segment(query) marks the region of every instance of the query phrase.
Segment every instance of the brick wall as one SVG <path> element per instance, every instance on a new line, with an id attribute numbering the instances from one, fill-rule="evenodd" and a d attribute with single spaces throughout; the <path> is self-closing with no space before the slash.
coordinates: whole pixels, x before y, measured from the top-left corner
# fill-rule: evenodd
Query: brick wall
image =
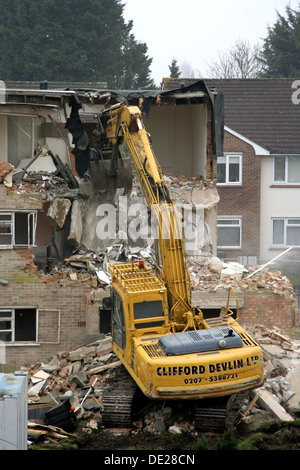
<path id="1" fill-rule="evenodd" d="M 31 277 L 29 282 L 11 282 L 7 285 L 0 285 L 0 307 L 13 308 L 30 307 L 39 309 L 38 330 L 38 342 L 28 345 L 6 346 L 6 363 L 8 367 L 17 367 L 21 365 L 35 363 L 40 361 L 46 363 L 57 352 L 66 351 L 71 348 L 82 344 L 84 339 L 87 334 L 99 333 L 99 302 L 93 302 L 96 296 L 98 301 L 105 295 L 104 291 L 92 289 L 82 282 L 62 279 L 44 282 L 37 278 Z"/>
<path id="2" fill-rule="evenodd" d="M 5 279 L 11 279 L 22 274 L 36 273 L 36 266 L 34 265 L 33 258 L 32 248 L 22 247 L 24 246 L 18 246 L 13 249 L 1 248 L 0 251 L 0 278 Z M 40 211 L 43 207 L 43 203 L 38 195 L 33 196 L 30 192 L 20 190 L 15 187 L 11 189 L 7 188 L 3 185 L 0 185 L 0 211 Z"/>
<path id="3" fill-rule="evenodd" d="M 46 363 L 57 353 L 66 351 L 83 343 L 86 335 L 100 333 L 100 320 L 99 309 L 102 298 L 108 294 L 101 289 L 94 289 L 80 281 L 72 281 L 60 278 L 56 281 L 54 276 L 52 282 L 44 282 L 37 278 L 21 284 L 11 283 L 5 286 L 0 284 L 0 307 L 20 308 L 25 307 L 35 308 L 39 310 L 38 325 L 38 343 L 11 345 L 6 345 L 6 368 L 15 368 L 40 362 Z M 240 324 L 249 329 L 255 325 L 260 324 L 270 328 L 277 326 L 287 331 L 291 328 L 298 326 L 299 313 L 292 297 L 281 296 L 270 292 L 244 292 L 243 297 L 243 305 L 240 310 Z M 213 292 L 205 295 L 214 297 Z"/>
<path id="4" fill-rule="evenodd" d="M 4 185 L 0 185 L 0 210 L 41 210 L 43 206 L 42 198 L 42 194 L 31 194 L 30 191 L 25 191 L 25 185 L 23 183 L 24 189 L 18 189 L 16 186 L 10 189 L 5 187 Z M 27 189 L 30 185 L 26 185 Z"/>
<path id="5" fill-rule="evenodd" d="M 36 272 L 37 268 L 34 264 L 32 257 L 32 249 L 24 247 L 16 247 L 13 249 L 0 249 L 0 278 L 6 280 L 13 280 L 17 283 L 17 279 L 26 276 L 30 276 Z"/>
<path id="6" fill-rule="evenodd" d="M 288 332 L 288 330 L 298 325 L 299 312 L 295 303 L 295 299 L 292 297 L 281 296 L 277 294 L 264 292 L 260 293 L 254 292 L 249 292 L 244 294 L 244 305 L 240 312 L 241 314 L 240 319 L 240 323 L 246 326 L 250 327 L 258 324 L 263 325 L 269 328 L 276 326 Z"/>
<path id="7" fill-rule="evenodd" d="M 46 363 L 52 356 L 61 351 L 66 351 L 83 343 L 85 336 L 100 332 L 99 309 L 102 297 L 108 295 L 103 291 L 97 288 L 97 280 L 94 284 L 90 277 L 79 274 L 77 281 L 71 281 L 68 276 L 61 273 L 50 276 L 42 276 L 34 262 L 33 248 L 29 248 L 25 246 L 0 247 L 0 279 L 7 281 L 8 285 L 0 284 L 0 308 L 17 309 L 17 313 L 26 315 L 26 307 L 28 316 L 20 330 L 35 331 L 30 321 L 35 318 L 34 314 L 37 310 L 37 326 L 38 336 L 37 341 L 22 343 L 19 340 L 17 345 L 8 342 L 5 349 L 6 363 L 7 367 L 15 368 L 25 364 L 40 362 Z M 6 188 L 4 185 L 0 185 L 0 210 L 13 211 L 36 211 L 44 216 L 43 212 L 44 194 L 24 183 L 21 187 Z M 46 235 L 49 236 L 49 227 Z"/>
<path id="8" fill-rule="evenodd" d="M 292 292 L 286 295 L 281 295 L 265 289 L 244 291 L 236 290 L 240 313 L 240 318 L 239 323 L 250 329 L 255 325 L 263 325 L 269 328 L 276 326 L 288 332 L 289 329 L 299 326 L 299 311 L 295 294 Z M 217 289 L 217 291 L 193 291 L 193 303 L 201 308 L 204 312 L 204 316 L 210 317 L 218 315 L 222 306 L 226 307 L 228 300 L 228 291 Z M 235 297 L 231 295 L 229 304 L 231 309 L 236 311 L 237 307 Z"/>
<path id="9" fill-rule="evenodd" d="M 208 131 L 207 134 L 206 157 L 206 180 L 213 182 L 215 185 L 217 178 L 217 159 L 213 158 L 212 137 L 212 125 L 213 127 L 212 118 L 212 105 L 209 105 L 207 109 L 208 117 L 207 116 L 208 121 L 207 126 Z"/>
<path id="10" fill-rule="evenodd" d="M 220 197 L 220 201 L 217 208 L 218 216 L 223 215 L 242 216 L 242 249 L 226 250 L 227 258 L 236 258 L 241 255 L 259 255 L 260 212 L 260 173 L 260 157 L 255 155 L 253 147 L 227 132 L 225 132 L 224 141 L 224 152 L 231 152 L 242 153 L 243 157 L 242 164 L 242 186 L 222 186 L 218 185 L 218 192 Z"/>

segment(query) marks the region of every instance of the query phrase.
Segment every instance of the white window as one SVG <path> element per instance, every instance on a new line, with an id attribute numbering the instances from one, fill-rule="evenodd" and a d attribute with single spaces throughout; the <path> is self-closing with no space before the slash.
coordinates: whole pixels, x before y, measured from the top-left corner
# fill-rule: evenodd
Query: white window
<path id="1" fill-rule="evenodd" d="M 273 162 L 273 179 L 274 183 L 279 184 L 300 184 L 300 156 L 294 155 L 288 156 L 278 156 L 274 157 Z"/>
<path id="2" fill-rule="evenodd" d="M 36 216 L 36 212 L 14 212 L 2 211 L 0 214 L 0 246 L 4 247 L 11 246 L 34 246 L 35 244 Z"/>
<path id="3" fill-rule="evenodd" d="M 218 248 L 228 249 L 233 248 L 241 248 L 241 237 L 242 221 L 241 217 L 218 217 L 217 228 Z"/>
<path id="4" fill-rule="evenodd" d="M 34 308 L 13 308 L 11 309 L 0 309 L 0 340 L 6 342 L 37 342 L 37 310 Z"/>
<path id="5" fill-rule="evenodd" d="M 217 184 L 229 184 L 231 185 L 242 184 L 242 155 L 238 154 L 226 154 L 217 158 Z"/>
<path id="6" fill-rule="evenodd" d="M 272 246 L 300 246 L 300 218 L 272 218 Z"/>

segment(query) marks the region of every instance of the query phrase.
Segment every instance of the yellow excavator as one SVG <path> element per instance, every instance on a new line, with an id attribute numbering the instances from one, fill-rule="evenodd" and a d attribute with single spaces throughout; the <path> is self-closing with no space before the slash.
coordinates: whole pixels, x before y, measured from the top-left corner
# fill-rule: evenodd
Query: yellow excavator
<path id="1" fill-rule="evenodd" d="M 195 421 L 199 428 L 210 416 L 215 423 L 224 421 L 230 395 L 261 386 L 263 378 L 261 349 L 239 324 L 239 310 L 237 302 L 237 315 L 228 307 L 231 293 L 237 298 L 233 288 L 229 289 L 227 306 L 221 309 L 218 316 L 205 319 L 201 310 L 192 305 L 191 284 L 186 262 L 182 224 L 175 202 L 170 194 L 152 147 L 139 107 L 121 103 L 103 111 L 100 119 L 104 142 L 116 150 L 122 142 L 126 143 L 147 202 L 157 221 L 159 256 L 153 265 L 141 260 L 133 262 L 117 263 L 109 265 L 112 279 L 110 304 L 112 315 L 112 341 L 113 349 L 123 365 L 123 372 L 116 375 L 115 381 L 103 397 L 103 420 L 106 425 L 130 425 L 132 400 L 137 387 L 148 399 L 161 400 L 192 400 L 195 405 Z"/>

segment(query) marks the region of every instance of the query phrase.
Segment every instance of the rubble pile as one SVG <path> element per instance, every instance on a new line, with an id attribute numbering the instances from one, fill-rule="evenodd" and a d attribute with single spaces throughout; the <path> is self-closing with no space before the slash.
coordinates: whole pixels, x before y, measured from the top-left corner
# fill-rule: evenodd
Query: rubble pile
<path id="1" fill-rule="evenodd" d="M 54 234 L 63 228 L 67 214 L 53 206 L 59 201 L 66 205 L 65 212 L 71 212 L 70 206 L 74 207 L 76 200 L 80 200 L 79 207 L 75 212 L 74 219 L 75 229 L 70 231 L 69 238 L 73 245 L 73 254 L 65 259 L 63 263 L 56 260 L 55 267 L 44 266 L 38 273 L 41 280 L 46 281 L 66 279 L 90 281 L 93 287 L 110 285 L 110 274 L 108 268 L 109 263 L 122 262 L 142 258 L 146 261 L 155 261 L 155 255 L 153 249 L 153 240 L 147 239 L 140 240 L 136 243 L 125 235 L 124 239 L 117 233 L 115 240 L 109 240 L 106 246 L 86 246 L 80 243 L 80 236 L 83 236 L 83 228 L 79 230 L 77 216 L 82 218 L 86 208 L 90 203 L 92 184 L 87 173 L 83 179 L 73 175 L 68 166 L 61 161 L 58 155 L 54 155 L 52 151 L 45 147 L 40 149 L 32 159 L 25 160 L 15 169 L 1 161 L 0 170 L 0 176 L 4 177 L 8 172 L 12 172 L 12 184 L 8 185 L 7 191 L 39 200 L 50 201 L 50 206 L 47 215 L 54 228 Z M 267 267 L 251 277 L 251 273 L 259 267 L 253 266 L 246 268 L 238 263 L 225 263 L 209 253 L 205 253 L 205 249 L 200 254 L 187 256 L 187 262 L 191 280 L 192 289 L 209 291 L 226 290 L 231 286 L 238 291 L 255 290 L 265 289 L 281 295 L 292 295 L 293 287 L 289 280 L 278 271 L 268 271 Z M 190 203 L 194 208 L 199 202 L 208 210 L 218 202 L 212 183 L 206 181 L 200 176 L 188 178 L 183 175 L 175 176 L 165 173 L 164 178 L 178 207 Z M 134 173 L 131 193 L 128 199 L 128 203 L 145 203 L 145 198 L 138 178 Z M 82 220 L 81 225 L 87 225 Z"/>
<path id="2" fill-rule="evenodd" d="M 264 366 L 265 382 L 263 388 L 272 394 L 277 402 L 286 407 L 294 407 L 299 408 L 300 400 L 300 392 L 299 383 L 295 383 L 297 379 L 296 375 L 298 374 L 300 379 L 299 367 L 300 361 L 300 341 L 291 339 L 283 330 L 275 327 L 271 329 L 257 324 L 253 333 L 253 337 L 262 348 L 264 356 Z"/>
<path id="3" fill-rule="evenodd" d="M 86 432 L 96 429 L 101 421 L 101 396 L 104 389 L 121 363 L 112 351 L 111 342 L 111 337 L 102 334 L 96 335 L 99 339 L 79 346 L 68 351 L 57 353 L 47 364 L 39 363 L 21 369 L 28 371 L 28 382 L 29 434 L 34 423 L 43 425 L 41 437 L 45 430 L 44 414 L 48 409 L 68 401 L 77 421 L 85 419 L 87 421 Z M 36 416 L 36 410 L 42 410 L 38 418 L 31 416 Z M 34 430 L 38 434 L 38 427 Z"/>
<path id="4" fill-rule="evenodd" d="M 29 385 L 28 392 L 29 420 L 29 433 L 45 439 L 49 434 L 59 439 L 59 429 L 45 425 L 42 414 L 39 418 L 31 418 L 32 411 L 54 406 L 68 401 L 75 413 L 76 421 L 84 423 L 82 430 L 87 433 L 102 429 L 102 393 L 117 373 L 122 364 L 112 350 L 111 339 L 110 335 L 101 334 L 94 338 L 88 337 L 86 343 L 68 351 L 58 353 L 46 364 L 38 363 L 27 368 Z M 282 331 L 277 328 L 269 329 L 263 326 L 256 325 L 251 333 L 256 341 L 261 345 L 264 355 L 264 369 L 265 381 L 263 387 L 255 390 L 250 394 L 244 397 L 239 409 L 240 419 L 249 424 L 265 413 L 271 417 L 286 420 L 294 420 L 288 412 L 290 408 L 299 409 L 300 399 L 300 375 L 299 371 L 300 357 L 300 342 L 291 339 Z M 185 432 L 196 433 L 192 413 L 186 403 L 182 406 L 179 402 L 169 403 L 153 402 L 149 401 L 133 424 L 132 429 L 124 432 L 139 433 L 158 433 L 162 431 L 167 431 L 171 433 L 180 433 Z M 114 429 L 115 433 L 125 431 L 120 429 Z"/>
<path id="5" fill-rule="evenodd" d="M 262 289 L 281 295 L 289 295 L 293 294 L 294 289 L 289 279 L 278 270 L 270 271 L 267 267 L 263 268 L 261 266 L 255 265 L 247 268 L 241 264 L 236 262 L 222 262 L 219 258 L 215 257 L 189 256 L 187 259 L 188 268 L 190 273 L 192 288 L 196 290 L 215 291 L 224 289 L 225 291 L 231 286 L 238 291 L 244 291 L 248 290 L 255 291 Z"/>
<path id="6" fill-rule="evenodd" d="M 227 291 L 229 287 L 233 287 L 236 292 L 255 291 L 268 291 L 283 296 L 294 296 L 294 288 L 289 279 L 278 270 L 271 271 L 266 267 L 262 269 L 258 266 L 246 267 L 236 262 L 230 262 L 226 263 L 214 256 L 200 256 L 186 256 L 187 265 L 190 276 L 192 290 L 208 292 Z M 75 251 L 73 255 L 54 267 L 48 272 L 39 272 L 40 279 L 44 282 L 65 279 L 91 281 L 93 288 L 110 286 L 110 277 L 109 264 L 137 261 L 141 259 L 154 266 L 156 261 L 156 256 L 152 246 L 139 247 L 129 245 L 127 240 L 116 240 L 116 242 L 102 250 L 89 250 L 83 247 Z"/>

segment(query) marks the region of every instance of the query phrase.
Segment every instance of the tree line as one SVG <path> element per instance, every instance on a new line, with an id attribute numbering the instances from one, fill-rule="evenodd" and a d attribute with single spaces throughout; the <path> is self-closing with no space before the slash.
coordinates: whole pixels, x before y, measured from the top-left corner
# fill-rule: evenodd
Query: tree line
<path id="1" fill-rule="evenodd" d="M 277 11 L 277 19 L 275 23 L 272 27 L 268 26 L 268 32 L 266 37 L 263 41 L 262 45 L 258 44 L 251 46 L 247 39 L 240 39 L 235 42 L 229 50 L 219 51 L 218 56 L 208 67 L 208 75 L 212 78 L 273 78 L 277 77 L 286 78 L 299 76 L 300 72 L 300 3 L 297 10 L 292 9 L 289 5 L 286 8 L 286 15 L 280 15 Z M 170 77 L 177 78 L 181 76 L 186 79 L 183 75 L 177 60 L 174 57 L 169 67 L 170 73 Z M 195 71 L 191 70 L 191 76 L 193 77 Z"/>
<path id="2" fill-rule="evenodd" d="M 85 0 L 84 4 L 79 0 L 38 0 L 1 0 L 0 45 L 0 79 L 6 81 L 49 81 L 106 82 L 111 89 L 148 89 L 156 87 L 151 75 L 151 66 L 153 59 L 149 55 L 147 44 L 136 39 L 132 31 L 133 20 L 126 22 L 123 17 L 124 5 L 122 0 Z M 285 17 L 277 12 L 277 19 L 273 27 L 268 27 L 268 33 L 262 45 L 250 46 L 247 40 L 238 40 L 229 51 L 220 52 L 218 59 L 209 65 L 209 75 L 214 78 L 296 77 L 300 71 L 300 3 L 296 11 L 287 5 Z M 187 63 L 180 68 L 174 57 L 169 67 L 170 77 L 186 77 L 195 73 Z"/>
<path id="3" fill-rule="evenodd" d="M 39 81 L 44 80 L 53 81 L 106 82 L 111 89 L 137 89 L 141 87 L 150 88 L 155 85 L 150 75 L 152 59 L 148 54 L 147 44 L 137 40 L 132 32 L 133 21 L 125 22 L 123 17 L 124 7 L 121 0 L 55 0 L 1 0 L 0 49 L 0 76 L 2 80 Z"/>

